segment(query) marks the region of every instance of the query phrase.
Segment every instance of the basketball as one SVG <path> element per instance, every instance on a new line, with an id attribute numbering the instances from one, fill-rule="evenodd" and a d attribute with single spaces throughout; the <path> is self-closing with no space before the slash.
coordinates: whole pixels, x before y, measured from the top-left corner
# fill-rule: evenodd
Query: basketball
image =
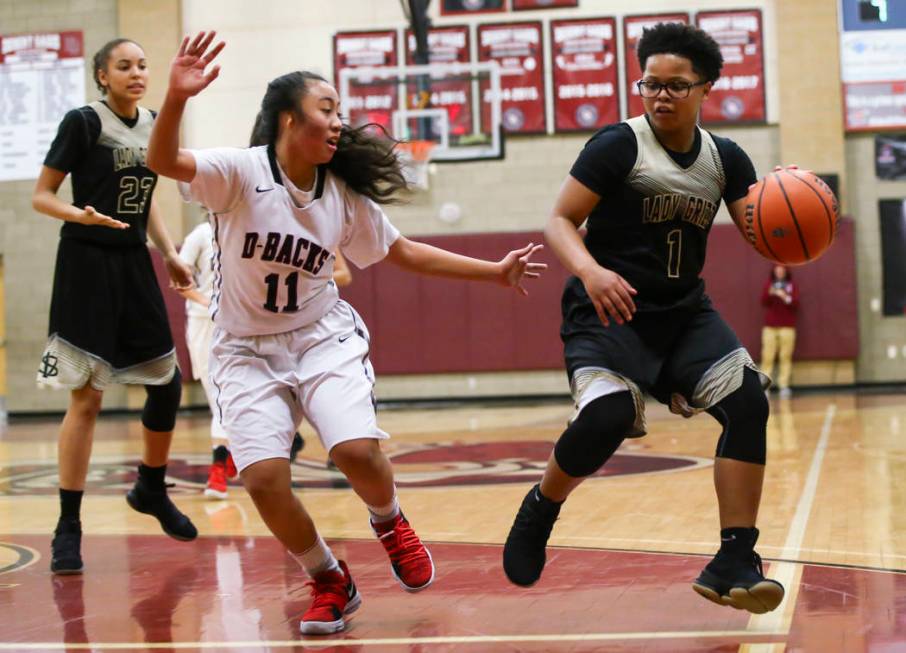
<path id="1" fill-rule="evenodd" d="M 830 188 L 812 172 L 798 169 L 784 169 L 771 173 L 755 184 L 748 193 L 743 230 L 743 234 L 760 255 L 774 262 L 787 265 L 799 265 L 815 260 L 823 254 L 833 242 L 837 227 L 838 215 L 838 202 Z"/>

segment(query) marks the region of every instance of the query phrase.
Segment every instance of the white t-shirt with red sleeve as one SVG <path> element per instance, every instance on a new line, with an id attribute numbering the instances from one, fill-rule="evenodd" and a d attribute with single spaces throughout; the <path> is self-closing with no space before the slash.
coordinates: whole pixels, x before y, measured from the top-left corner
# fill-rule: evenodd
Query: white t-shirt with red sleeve
<path id="1" fill-rule="evenodd" d="M 237 336 L 264 335 L 291 331 L 321 319 L 339 299 L 331 274 L 338 249 L 360 270 L 383 259 L 400 234 L 376 202 L 348 188 L 344 182 L 321 165 L 311 196 L 295 188 L 282 172 L 271 147 L 263 146 L 246 149 L 220 148 L 190 151 L 196 160 L 196 174 L 191 183 L 179 183 L 184 200 L 201 202 L 211 213 L 214 236 L 214 282 L 211 312 L 216 325 Z"/>

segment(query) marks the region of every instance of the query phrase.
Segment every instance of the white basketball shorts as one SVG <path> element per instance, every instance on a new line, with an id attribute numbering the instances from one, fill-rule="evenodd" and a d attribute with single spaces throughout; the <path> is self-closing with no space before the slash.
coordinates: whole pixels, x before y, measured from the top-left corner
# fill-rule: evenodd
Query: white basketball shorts
<path id="1" fill-rule="evenodd" d="M 239 470 L 259 461 L 272 458 L 289 458 L 293 434 L 304 416 L 311 424 L 328 452 L 340 442 L 363 438 L 385 439 L 390 437 L 377 426 L 373 393 L 374 373 L 369 358 L 369 333 L 361 317 L 347 302 L 339 300 L 326 315 L 314 323 L 289 332 L 270 335 L 239 337 L 215 327 L 209 366 L 217 397 L 215 406 L 224 428 L 230 435 L 231 452 Z"/>

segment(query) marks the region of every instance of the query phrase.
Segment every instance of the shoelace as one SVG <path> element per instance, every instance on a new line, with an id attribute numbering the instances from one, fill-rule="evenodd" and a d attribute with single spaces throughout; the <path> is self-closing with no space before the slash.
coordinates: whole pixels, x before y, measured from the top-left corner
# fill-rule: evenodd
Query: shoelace
<path id="1" fill-rule="evenodd" d="M 344 579 L 324 579 L 322 580 L 314 579 L 305 583 L 311 588 L 310 593 L 314 598 L 311 609 L 323 607 L 331 607 L 344 602 L 348 601 L 348 598 Z"/>
<path id="2" fill-rule="evenodd" d="M 763 567 L 762 563 L 762 559 L 758 553 L 753 551 L 752 553 L 753 557 L 753 561 L 756 569 L 761 576 L 764 577 Z"/>
<path id="3" fill-rule="evenodd" d="M 392 561 L 398 564 L 403 564 L 416 561 L 423 557 L 423 548 L 418 537 L 412 528 L 401 522 L 397 527 L 379 536 Z"/>

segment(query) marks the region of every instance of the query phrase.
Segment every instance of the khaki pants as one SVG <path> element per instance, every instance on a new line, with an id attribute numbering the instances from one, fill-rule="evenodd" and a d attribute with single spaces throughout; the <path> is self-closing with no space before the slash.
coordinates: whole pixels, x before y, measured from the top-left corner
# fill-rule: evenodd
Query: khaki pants
<path id="1" fill-rule="evenodd" d="M 761 370 L 768 375 L 772 375 L 775 356 L 779 356 L 779 368 L 778 385 L 780 389 L 789 388 L 792 368 L 792 356 L 795 345 L 796 334 L 794 327 L 766 327 L 762 331 L 762 353 Z"/>

